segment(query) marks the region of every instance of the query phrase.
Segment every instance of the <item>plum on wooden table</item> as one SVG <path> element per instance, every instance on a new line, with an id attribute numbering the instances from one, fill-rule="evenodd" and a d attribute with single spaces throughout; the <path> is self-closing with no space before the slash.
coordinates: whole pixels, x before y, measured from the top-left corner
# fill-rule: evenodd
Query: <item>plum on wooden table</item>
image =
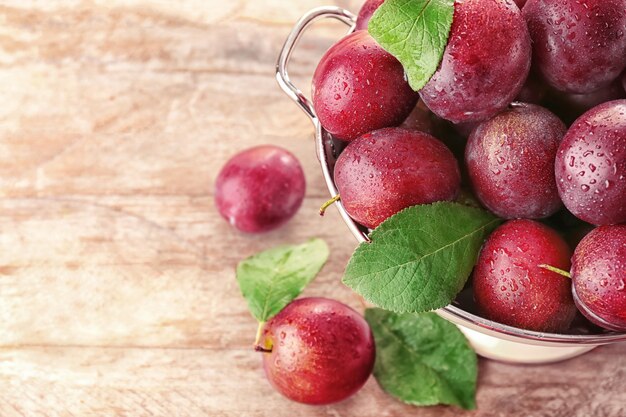
<path id="1" fill-rule="evenodd" d="M 356 392 L 364 385 L 372 371 L 375 358 L 375 342 L 369 326 L 363 317 L 347 306 L 339 302 L 323 298 L 302 298 L 294 301 L 266 323 L 264 327 L 261 341 L 263 348 L 263 362 L 266 376 L 275 388 L 288 398 L 302 403 L 319 405 L 332 403 L 343 400 Z"/>
<path id="2" fill-rule="evenodd" d="M 301 165 L 293 154 L 279 147 L 267 145 L 252 148 L 241 152 L 232 157 L 221 170 L 215 183 L 215 204 L 221 215 L 233 226 L 243 232 L 252 233 L 266 232 L 277 228 L 293 217 L 302 204 L 306 187 L 304 174 Z"/>

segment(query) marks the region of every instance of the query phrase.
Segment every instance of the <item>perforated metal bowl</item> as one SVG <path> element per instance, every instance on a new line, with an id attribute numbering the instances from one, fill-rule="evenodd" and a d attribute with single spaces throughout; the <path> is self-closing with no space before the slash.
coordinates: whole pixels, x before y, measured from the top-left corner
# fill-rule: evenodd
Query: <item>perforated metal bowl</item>
<path id="1" fill-rule="evenodd" d="M 463 331 L 478 353 L 492 359 L 516 363 L 547 363 L 574 357 L 590 350 L 597 346 L 626 340 L 626 334 L 609 332 L 582 334 L 558 334 L 529 331 L 508 326 L 485 319 L 470 312 L 458 305 L 453 304 L 436 311 L 437 314 L 455 324 Z M 344 9 L 332 6 L 313 9 L 304 15 L 295 25 L 288 37 L 279 55 L 276 70 L 277 81 L 282 89 L 306 114 L 314 124 L 316 149 L 324 178 L 331 197 L 338 194 L 333 178 L 333 168 L 342 144 L 334 139 L 321 125 L 310 101 L 290 80 L 287 68 L 292 54 L 300 38 L 309 26 L 316 21 L 324 19 L 336 19 L 350 27 L 348 33 L 354 31 L 356 17 L 350 12 Z M 348 229 L 359 242 L 368 242 L 368 230 L 354 222 L 339 201 L 335 205 Z"/>

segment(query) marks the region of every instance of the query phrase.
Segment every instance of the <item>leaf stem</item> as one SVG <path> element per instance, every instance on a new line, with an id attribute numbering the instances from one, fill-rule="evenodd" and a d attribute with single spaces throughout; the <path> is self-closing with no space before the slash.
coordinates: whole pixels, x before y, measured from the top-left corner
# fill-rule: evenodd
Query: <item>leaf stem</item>
<path id="1" fill-rule="evenodd" d="M 539 267 L 550 271 L 571 279 L 571 274 L 568 272 L 550 265 L 544 264 L 540 264 Z"/>
<path id="2" fill-rule="evenodd" d="M 340 200 L 341 196 L 338 194 L 326 202 L 320 207 L 319 212 L 320 216 L 324 216 L 326 209 L 332 205 L 333 204 Z"/>
<path id="3" fill-rule="evenodd" d="M 267 322 L 263 321 L 260 321 L 258 325 L 257 331 L 254 344 L 254 350 L 258 352 L 261 352 L 268 353 L 272 352 L 272 348 L 267 348 L 265 347 L 260 344 L 262 336 L 262 332 L 265 324 Z"/>
<path id="4" fill-rule="evenodd" d="M 256 346 L 258 346 L 260 342 L 262 336 L 262 332 L 265 322 L 266 321 L 260 321 L 258 325 L 255 339 L 254 344 Z"/>

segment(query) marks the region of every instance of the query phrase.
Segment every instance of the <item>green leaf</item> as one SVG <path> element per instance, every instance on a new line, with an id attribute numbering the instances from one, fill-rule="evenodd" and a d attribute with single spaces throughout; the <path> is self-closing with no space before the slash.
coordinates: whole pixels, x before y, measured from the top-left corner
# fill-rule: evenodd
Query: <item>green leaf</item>
<path id="1" fill-rule="evenodd" d="M 259 322 L 264 322 L 275 315 L 300 294 L 307 284 L 311 282 L 324 265 L 330 252 L 327 245 L 322 239 L 313 239 L 303 244 L 295 246 L 281 246 L 257 254 L 246 259 L 238 264 L 236 273 L 238 282 L 243 295 L 246 299 L 252 314 Z"/>
<path id="2" fill-rule="evenodd" d="M 453 300 L 463 287 L 473 268 L 483 241 L 502 220 L 484 210 L 450 202 L 441 202 L 430 205 L 415 206 L 406 209 L 386 220 L 370 234 L 371 243 L 361 243 L 351 258 L 344 275 L 343 282 L 374 305 L 394 312 L 426 312 L 446 306 Z"/>
<path id="3" fill-rule="evenodd" d="M 474 409 L 477 374 L 477 359 L 476 355 L 461 332 L 452 324 L 432 313 L 410 314 L 397 314 L 380 309 L 367 309 L 364 315 L 374 334 L 376 346 L 376 356 L 374 375 L 381 387 L 388 393 L 406 403 L 421 406 L 444 404 L 456 405 L 465 409 Z"/>
<path id="4" fill-rule="evenodd" d="M 397 58 L 402 64 L 408 77 L 409 83 L 414 91 L 419 91 L 427 83 L 438 68 L 447 44 L 454 13 L 454 0 L 386 0 L 377 10 L 368 24 L 368 30 L 372 37 L 388 52 Z"/>

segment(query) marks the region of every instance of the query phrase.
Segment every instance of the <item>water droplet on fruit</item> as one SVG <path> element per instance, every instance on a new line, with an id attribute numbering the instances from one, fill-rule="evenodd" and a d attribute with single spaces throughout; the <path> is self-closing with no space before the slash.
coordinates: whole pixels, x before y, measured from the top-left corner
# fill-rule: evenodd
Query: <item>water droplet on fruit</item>
<path id="1" fill-rule="evenodd" d="M 570 157 L 569 166 L 572 167 L 573 167 L 575 163 L 575 157 L 573 156 Z"/>
<path id="2" fill-rule="evenodd" d="M 283 331 L 281 331 L 280 335 L 280 339 L 285 339 L 286 335 L 287 334 Z"/>
<path id="3" fill-rule="evenodd" d="M 597 168 L 596 167 L 594 164 L 589 164 L 589 170 L 590 168 L 591 172 L 595 172 Z"/>
<path id="4" fill-rule="evenodd" d="M 602 279 L 601 281 L 600 279 L 600 286 L 602 287 L 606 287 L 608 285 L 608 281 L 606 279 Z"/>
<path id="5" fill-rule="evenodd" d="M 610 188 L 611 184 L 612 183 L 608 180 L 605 180 L 605 184 L 604 184 L 606 189 Z"/>
<path id="6" fill-rule="evenodd" d="M 620 279 L 618 284 L 617 286 L 617 290 L 620 291 L 624 291 L 626 288 L 626 281 L 624 279 Z"/>
<path id="7" fill-rule="evenodd" d="M 581 187 L 582 191 L 586 192 L 589 191 L 590 187 L 588 186 L 590 185 L 585 184 L 581 185 Z"/>

